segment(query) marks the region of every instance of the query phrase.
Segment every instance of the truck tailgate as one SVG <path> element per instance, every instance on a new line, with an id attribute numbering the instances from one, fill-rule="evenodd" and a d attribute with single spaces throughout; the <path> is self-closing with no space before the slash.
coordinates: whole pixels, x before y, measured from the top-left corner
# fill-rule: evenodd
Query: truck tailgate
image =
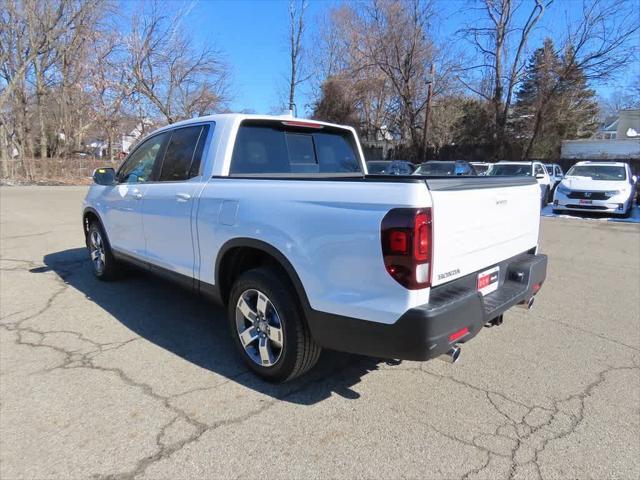
<path id="1" fill-rule="evenodd" d="M 451 177 L 426 179 L 433 203 L 432 217 L 433 234 L 432 285 L 434 286 L 489 267 L 503 260 L 524 252 L 537 245 L 540 220 L 540 191 L 536 179 L 513 177 Z"/>

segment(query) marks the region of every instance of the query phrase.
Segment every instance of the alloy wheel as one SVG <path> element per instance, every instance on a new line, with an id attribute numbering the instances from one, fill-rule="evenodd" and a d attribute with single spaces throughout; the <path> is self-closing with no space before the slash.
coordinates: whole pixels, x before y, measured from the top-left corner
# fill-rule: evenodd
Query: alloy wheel
<path id="1" fill-rule="evenodd" d="M 276 364 L 282 355 L 284 344 L 283 326 L 279 315 L 273 304 L 265 294 L 255 289 L 248 289 L 241 294 L 238 300 L 235 311 L 236 323 L 236 329 L 240 342 L 249 358 L 258 365 L 265 367 L 270 367 Z"/>
<path id="2" fill-rule="evenodd" d="M 105 251 L 103 239 L 98 231 L 95 230 L 91 232 L 90 239 L 90 255 L 93 266 L 97 274 L 101 274 L 104 270 L 105 264 Z"/>

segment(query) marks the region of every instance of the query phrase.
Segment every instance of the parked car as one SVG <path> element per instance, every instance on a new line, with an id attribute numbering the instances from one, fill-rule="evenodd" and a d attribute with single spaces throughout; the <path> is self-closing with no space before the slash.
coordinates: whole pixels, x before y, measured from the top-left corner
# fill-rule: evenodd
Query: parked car
<path id="1" fill-rule="evenodd" d="M 99 280 L 115 279 L 123 262 L 167 276 L 227 307 L 227 319 L 235 347 L 250 369 L 268 380 L 285 381 L 301 375 L 315 364 L 323 347 L 382 358 L 422 360 L 439 357 L 455 362 L 460 353 L 459 345 L 475 337 L 485 324 L 501 324 L 504 312 L 516 304 L 530 307 L 546 276 L 547 257 L 538 253 L 538 186 L 531 178 L 456 177 L 454 186 L 451 178 L 379 177 L 367 175 L 354 128 L 288 117 L 224 114 L 192 119 L 160 128 L 141 141 L 116 172 L 113 168 L 97 169 L 83 205 L 83 229 L 93 272 Z"/>
<path id="2" fill-rule="evenodd" d="M 471 175 L 476 176 L 477 174 L 474 168 L 470 163 L 463 160 L 449 161 L 439 161 L 436 160 L 423 163 L 418 166 L 413 175 L 436 176 L 467 176 Z"/>
<path id="3" fill-rule="evenodd" d="M 553 201 L 553 213 L 560 213 L 566 211 L 578 211 L 605 212 L 628 217 L 631 211 L 635 194 L 636 180 L 632 175 L 628 164 L 620 162 L 598 162 L 586 161 L 575 164 L 567 173 L 556 189 Z"/>
<path id="4" fill-rule="evenodd" d="M 557 186 L 564 176 L 562 169 L 559 164 L 545 164 L 545 167 L 550 178 L 551 184 L 551 195 Z"/>
<path id="5" fill-rule="evenodd" d="M 492 165 L 486 173 L 487 176 L 526 176 L 535 178 L 540 188 L 540 198 L 541 208 L 545 206 L 551 199 L 551 181 L 546 169 L 542 163 L 536 161 L 530 162 L 516 162 L 502 161 Z"/>
<path id="6" fill-rule="evenodd" d="M 490 163 L 486 162 L 470 162 L 470 163 L 473 167 L 479 176 L 480 175 L 485 175 L 488 169 L 491 165 Z"/>
<path id="7" fill-rule="evenodd" d="M 411 175 L 415 169 L 415 165 L 410 162 L 401 160 L 387 161 L 374 160 L 372 161 L 366 161 L 368 174 L 393 175 Z"/>

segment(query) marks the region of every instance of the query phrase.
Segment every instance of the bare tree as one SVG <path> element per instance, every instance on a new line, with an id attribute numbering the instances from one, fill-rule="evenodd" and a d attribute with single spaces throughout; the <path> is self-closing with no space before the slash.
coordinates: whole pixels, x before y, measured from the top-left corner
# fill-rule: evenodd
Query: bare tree
<path id="1" fill-rule="evenodd" d="M 490 102 L 493 110 L 494 124 L 494 139 L 497 158 L 501 158 L 504 152 L 507 120 L 511 107 L 514 91 L 520 80 L 525 64 L 526 47 L 532 32 L 553 0 L 478 0 L 482 5 L 480 9 L 487 22 L 483 25 L 468 26 L 460 31 L 472 44 L 478 54 L 479 62 L 466 69 L 474 75 L 479 71 L 482 79 L 490 81 L 490 88 L 486 89 L 471 84 L 475 83 L 461 75 L 459 78 L 468 89 Z M 526 15 L 518 15 L 521 8 L 528 8 Z M 523 17 L 523 23 L 518 22 Z"/>
<path id="2" fill-rule="evenodd" d="M 60 82 L 64 66 L 79 63 L 68 54 L 69 45 L 84 37 L 81 32 L 93 29 L 97 13 L 103 10 L 97 7 L 107 4 L 102 0 L 86 0 L 82 2 L 71 0 L 60 0 L 53 2 L 42 2 L 35 0 L 9 0 L 4 3 L 0 18 L 0 56 L 2 60 L 0 70 L 0 110 L 2 114 L 1 125 L 3 144 L 0 152 L 5 159 L 17 150 L 27 177 L 32 178 L 34 174 L 33 156 L 38 152 L 42 163 L 49 153 L 50 145 L 48 132 L 54 112 L 45 110 L 52 102 L 55 84 Z M 36 141 L 39 146 L 34 148 Z"/>
<path id="3" fill-rule="evenodd" d="M 374 0 L 369 8 L 365 9 L 360 33 L 362 40 L 361 53 L 365 60 L 365 65 L 373 65 L 385 75 L 394 91 L 398 103 L 397 110 L 400 134 L 414 146 L 420 143 L 418 129 L 422 127 L 418 116 L 426 104 L 426 68 L 433 58 L 433 46 L 427 35 L 428 22 L 431 15 L 431 3 L 418 0 L 407 1 L 389 0 Z"/>
<path id="4" fill-rule="evenodd" d="M 128 80 L 129 74 L 123 61 L 125 57 L 120 35 L 112 31 L 95 33 L 94 43 L 95 61 L 89 66 L 89 78 L 88 85 L 95 100 L 96 122 L 101 125 L 106 135 L 107 145 L 107 153 L 110 159 L 114 160 L 114 144 L 121 118 L 126 112 L 126 103 L 133 94 L 133 85 Z"/>
<path id="5" fill-rule="evenodd" d="M 228 97 L 228 68 L 220 53 L 209 47 L 197 50 L 179 28 L 180 18 L 171 20 L 160 12 L 157 4 L 153 4 L 150 11 L 144 15 L 138 15 L 134 19 L 127 47 L 131 69 L 131 81 L 140 96 L 145 99 L 149 106 L 149 113 L 156 111 L 170 123 L 197 114 L 201 114 L 222 108 Z"/>
<path id="6" fill-rule="evenodd" d="M 289 0 L 289 32 L 288 36 L 290 65 L 288 105 L 289 110 L 293 111 L 295 106 L 295 95 L 297 86 L 309 79 L 309 76 L 303 73 L 304 52 L 302 42 L 305 29 L 305 14 L 307 6 L 306 0 Z"/>

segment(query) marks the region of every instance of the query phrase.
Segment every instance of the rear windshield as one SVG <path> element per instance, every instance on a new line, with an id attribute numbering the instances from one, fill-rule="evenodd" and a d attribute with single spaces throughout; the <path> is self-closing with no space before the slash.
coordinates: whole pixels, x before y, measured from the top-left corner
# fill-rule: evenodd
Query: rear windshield
<path id="1" fill-rule="evenodd" d="M 426 163 L 422 164 L 418 167 L 414 173 L 416 175 L 447 176 L 451 175 L 456 175 L 456 166 L 455 162 L 434 162 L 432 163 Z"/>
<path id="2" fill-rule="evenodd" d="M 367 161 L 367 169 L 369 174 L 383 174 L 388 172 L 391 165 L 391 161 Z"/>
<path id="3" fill-rule="evenodd" d="M 623 166 L 593 165 L 582 165 L 580 166 L 574 166 L 567 172 L 566 176 L 573 176 L 588 177 L 594 180 L 612 181 L 619 180 L 626 180 L 626 171 Z"/>
<path id="4" fill-rule="evenodd" d="M 362 172 L 354 139 L 350 131 L 331 127 L 314 128 L 287 126 L 281 121 L 243 121 L 239 128 L 233 152 L 230 169 L 230 175 L 255 174 L 313 174 L 317 173 L 332 174 L 357 174 Z"/>
<path id="5" fill-rule="evenodd" d="M 532 176 L 532 168 L 530 164 L 519 165 L 517 164 L 493 164 L 488 170 L 486 176 Z"/>

